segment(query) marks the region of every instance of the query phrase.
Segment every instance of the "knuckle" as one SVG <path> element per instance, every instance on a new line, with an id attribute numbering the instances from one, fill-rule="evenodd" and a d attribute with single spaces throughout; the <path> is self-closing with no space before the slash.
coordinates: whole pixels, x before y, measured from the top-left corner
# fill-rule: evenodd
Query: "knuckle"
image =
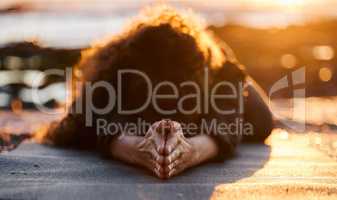
<path id="1" fill-rule="evenodd" d="M 154 170 L 154 172 L 157 176 L 157 177 L 161 178 L 161 174 L 158 172 L 160 171 Z"/>
<path id="2" fill-rule="evenodd" d="M 162 165 L 163 163 L 164 165 L 164 158 L 163 157 L 159 157 L 157 160 L 158 163 Z"/>
<path id="3" fill-rule="evenodd" d="M 177 171 L 178 170 L 174 169 L 173 170 L 169 172 L 168 176 L 171 177 L 175 175 Z"/>
<path id="4" fill-rule="evenodd" d="M 178 161 L 180 160 L 176 160 L 174 163 L 174 166 L 178 166 L 180 162 Z"/>
<path id="5" fill-rule="evenodd" d="M 148 138 L 148 142 L 150 143 L 153 143 L 155 141 L 154 136 L 152 136 Z"/>
<path id="6" fill-rule="evenodd" d="M 166 157 L 165 159 L 165 163 L 170 163 L 170 157 Z"/>
<path id="7" fill-rule="evenodd" d="M 164 173 L 164 169 L 161 167 L 159 167 L 158 171 L 160 172 L 158 173 L 162 173 L 160 174 Z"/>

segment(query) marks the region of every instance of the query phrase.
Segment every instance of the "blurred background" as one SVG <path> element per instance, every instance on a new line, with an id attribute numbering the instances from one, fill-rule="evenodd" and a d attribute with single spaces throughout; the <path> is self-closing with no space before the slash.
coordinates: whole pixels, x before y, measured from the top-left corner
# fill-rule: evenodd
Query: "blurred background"
<path id="1" fill-rule="evenodd" d="M 143 7 L 158 3 L 166 3 L 179 9 L 191 9 L 205 18 L 210 31 L 223 40 L 233 49 L 240 62 L 245 65 L 250 75 L 268 92 L 277 81 L 285 77 L 292 83 L 290 74 L 299 69 L 305 69 L 305 83 L 300 85 L 279 90 L 274 94 L 270 103 L 275 119 L 275 130 L 265 142 L 269 147 L 260 144 L 240 147 L 237 159 L 232 159 L 225 163 L 224 170 L 212 165 L 201 174 L 191 177 L 187 174 L 182 177 L 182 185 L 175 186 L 175 181 L 169 183 L 167 187 L 160 183 L 158 187 L 141 179 L 125 179 L 137 184 L 136 192 L 142 199 L 151 197 L 146 191 L 154 191 L 154 197 L 161 196 L 162 192 L 167 190 L 171 194 L 176 193 L 181 200 L 187 197 L 202 198 L 204 191 L 212 188 L 211 184 L 224 183 L 215 187 L 221 198 L 233 197 L 237 199 L 285 199 L 289 196 L 294 199 L 334 199 L 336 191 L 337 123 L 337 0 L 144 0 L 0 0 L 0 152 L 12 150 L 25 140 L 30 138 L 49 122 L 63 116 L 38 112 L 36 108 L 40 104 L 53 108 L 63 108 L 66 97 L 65 80 L 58 76 L 50 76 L 43 78 L 38 91 L 39 103 L 32 98 L 32 85 L 48 69 L 64 69 L 72 66 L 78 62 L 81 50 L 88 48 L 91 43 L 115 34 L 121 31 L 126 23 L 136 16 Z M 122 193 L 127 185 L 123 180 L 122 189 L 110 188 L 111 185 L 120 185 L 118 174 L 133 176 L 131 169 L 123 169 L 120 174 L 118 166 L 113 167 L 114 172 L 107 176 L 112 165 L 105 166 L 102 161 L 97 162 L 85 155 L 64 153 L 27 142 L 22 148 L 12 154 L 1 154 L 0 167 L 1 186 L 0 195 L 15 193 L 34 198 L 38 197 L 36 191 L 41 191 L 44 198 L 51 193 L 53 198 L 61 194 L 74 194 L 89 198 L 96 195 L 91 188 L 103 194 L 107 190 Z M 305 94 L 301 99 L 305 109 L 298 111 L 294 110 L 293 90 L 297 88 L 305 88 Z M 69 190 L 59 192 L 61 187 Z M 238 181 L 237 185 L 226 184 Z M 104 170 L 103 177 L 99 170 Z"/>
<path id="2" fill-rule="evenodd" d="M 337 57 L 336 53 L 337 13 L 337 1 L 331 0 L 212 0 L 205 1 L 199 0 L 189 0 L 183 1 L 173 0 L 165 2 L 178 8 L 191 8 L 204 17 L 209 25 L 209 29 L 231 46 L 239 59 L 247 68 L 252 77 L 267 91 L 277 80 L 298 68 L 305 67 L 306 71 L 306 96 L 311 97 L 331 97 L 336 95 L 337 81 L 336 77 Z M 142 7 L 156 3 L 158 1 L 144 0 L 33 0 L 0 0 L 0 108 L 9 109 L 34 108 L 36 104 L 43 104 L 54 107 L 63 103 L 65 99 L 64 82 L 61 77 L 49 77 L 41 83 L 39 94 L 41 102 L 34 102 L 29 89 L 37 76 L 43 74 L 44 69 L 57 68 L 62 69 L 73 65 L 78 61 L 81 50 L 86 48 L 93 42 L 118 32 L 122 29 L 124 24 L 129 21 L 131 17 L 136 16 Z M 291 97 L 292 93 L 286 89 L 277 93 L 276 97 L 286 98 Z"/>
<path id="3" fill-rule="evenodd" d="M 282 160 L 295 152 L 293 146 L 301 148 L 306 141 L 337 160 L 337 17 L 337 0 L 331 0 L 168 0 L 164 1 L 146 0 L 0 0 L 0 151 L 12 149 L 36 130 L 43 124 L 59 118 L 59 116 L 44 114 L 35 110 L 38 105 L 45 105 L 51 108 L 62 108 L 66 99 L 65 80 L 58 76 L 43 77 L 46 69 L 64 69 L 72 66 L 78 62 L 81 50 L 88 48 L 91 43 L 120 32 L 128 21 L 139 13 L 143 7 L 160 2 L 166 3 L 179 9 L 191 9 L 205 18 L 208 24 L 208 29 L 228 44 L 234 51 L 241 63 L 245 65 L 249 73 L 262 87 L 267 92 L 281 78 L 287 77 L 290 83 L 289 75 L 298 69 L 305 69 L 305 84 L 299 85 L 298 88 L 305 88 L 304 104 L 306 109 L 294 115 L 292 96 L 294 87 L 289 87 L 273 93 L 272 110 L 276 118 L 276 131 L 271 135 L 281 141 L 281 146 L 276 146 L 273 150 L 286 152 L 285 157 L 280 153 Z M 315 179 L 319 180 L 315 174 L 323 169 L 319 162 L 313 162 L 312 171 L 305 171 L 301 173 L 314 175 Z M 39 102 L 35 102 L 31 90 L 33 84 L 38 78 L 42 80 L 38 86 Z M 282 142 L 291 140 L 292 135 L 301 135 L 300 140 L 288 147 Z M 322 170 L 321 175 L 337 175 L 332 170 L 334 165 L 327 163 L 329 172 Z M 273 177 L 278 176 L 280 168 L 287 166 L 282 163 L 281 167 L 271 170 Z M 311 151 L 304 151 L 296 154 L 315 156 Z M 295 165 L 291 169 L 298 167 L 297 161 L 285 160 Z M 305 130 L 296 129 L 304 124 Z M 308 160 L 303 159 L 306 167 Z"/>
<path id="4" fill-rule="evenodd" d="M 130 19 L 138 14 L 141 9 L 145 6 L 158 3 L 166 3 L 179 9 L 191 9 L 205 18 L 208 25 L 208 29 L 227 43 L 233 49 L 241 63 L 245 65 L 251 76 L 268 92 L 274 83 L 297 69 L 305 67 L 305 86 L 306 108 L 303 119 L 294 119 L 292 115 L 291 102 L 293 87 L 283 89 L 273 95 L 273 100 L 278 106 L 273 111 L 282 121 L 290 119 L 295 124 L 299 122 L 307 124 L 307 131 L 313 135 L 312 144 L 325 150 L 330 155 L 337 157 L 337 108 L 336 104 L 337 86 L 337 0 L 188 0 L 168 0 L 164 1 L 144 0 L 0 0 L 0 127 L 9 133 L 35 130 L 26 128 L 44 121 L 49 122 L 53 117 L 39 114 L 25 116 L 22 111 L 33 110 L 37 105 L 41 104 L 54 108 L 64 104 L 66 97 L 64 78 L 56 76 L 45 77 L 39 86 L 38 94 L 40 101 L 35 103 L 31 92 L 32 83 L 47 69 L 64 69 L 72 66 L 78 62 L 81 50 L 88 48 L 91 43 L 119 32 Z M 283 131 L 281 135 L 283 139 L 288 139 L 288 131 Z"/>

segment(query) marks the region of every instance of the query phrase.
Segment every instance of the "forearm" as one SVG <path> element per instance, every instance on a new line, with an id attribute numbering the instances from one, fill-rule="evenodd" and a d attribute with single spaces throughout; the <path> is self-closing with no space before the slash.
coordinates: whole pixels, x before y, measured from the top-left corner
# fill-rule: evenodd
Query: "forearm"
<path id="1" fill-rule="evenodd" d="M 194 165 L 204 162 L 213 158 L 217 156 L 219 152 L 219 149 L 216 142 L 213 140 L 215 139 L 207 135 L 197 135 L 199 136 L 192 137 L 188 139 L 191 145 L 196 149 L 195 154 L 195 161 Z"/>
<path id="2" fill-rule="evenodd" d="M 110 153 L 113 158 L 127 162 L 132 164 L 136 164 L 138 163 L 137 156 L 137 146 L 143 139 L 143 137 L 137 136 L 132 136 L 122 135 L 124 136 L 117 137 L 112 140 L 110 144 Z"/>

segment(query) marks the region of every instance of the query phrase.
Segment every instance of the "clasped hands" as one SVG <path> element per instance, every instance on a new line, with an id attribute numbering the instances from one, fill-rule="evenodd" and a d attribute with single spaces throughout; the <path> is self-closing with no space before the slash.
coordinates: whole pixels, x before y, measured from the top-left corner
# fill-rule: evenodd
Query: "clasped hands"
<path id="1" fill-rule="evenodd" d="M 160 120 L 162 121 L 155 122 L 149 129 L 144 138 L 137 146 L 138 150 L 143 161 L 143 165 L 151 171 L 160 178 L 169 178 L 178 174 L 194 164 L 193 163 L 198 159 L 197 152 L 192 144 L 184 136 L 183 131 L 181 126 L 178 122 L 170 120 Z"/>

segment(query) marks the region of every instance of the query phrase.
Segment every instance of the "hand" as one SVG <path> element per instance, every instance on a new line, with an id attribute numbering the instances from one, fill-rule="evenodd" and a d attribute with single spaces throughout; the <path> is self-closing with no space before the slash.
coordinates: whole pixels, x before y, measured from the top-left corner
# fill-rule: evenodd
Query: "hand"
<path id="1" fill-rule="evenodd" d="M 199 153 L 196 149 L 192 142 L 185 138 L 183 132 L 181 125 L 177 122 L 171 120 L 171 132 L 167 137 L 166 144 L 164 150 L 165 156 L 164 163 L 164 167 L 165 177 L 168 178 L 176 175 L 191 167 L 196 164 L 200 161 L 199 157 Z"/>
<path id="2" fill-rule="evenodd" d="M 140 163 L 151 171 L 155 173 L 159 178 L 165 178 L 164 170 L 163 166 L 164 162 L 164 151 L 166 139 L 166 137 L 170 130 L 170 128 L 167 120 L 163 120 L 153 124 L 149 129 L 144 138 L 137 146 L 139 153 L 138 158 Z"/>
<path id="3" fill-rule="evenodd" d="M 154 173 L 160 178 L 169 178 L 178 174 L 189 168 L 209 159 L 218 154 L 218 149 L 214 139 L 205 135 L 201 135 L 190 138 L 185 138 L 183 132 L 181 125 L 177 122 L 169 120 L 163 120 L 153 124 L 144 138 L 138 145 L 138 151 L 137 155 L 138 163 L 140 163 Z"/>

